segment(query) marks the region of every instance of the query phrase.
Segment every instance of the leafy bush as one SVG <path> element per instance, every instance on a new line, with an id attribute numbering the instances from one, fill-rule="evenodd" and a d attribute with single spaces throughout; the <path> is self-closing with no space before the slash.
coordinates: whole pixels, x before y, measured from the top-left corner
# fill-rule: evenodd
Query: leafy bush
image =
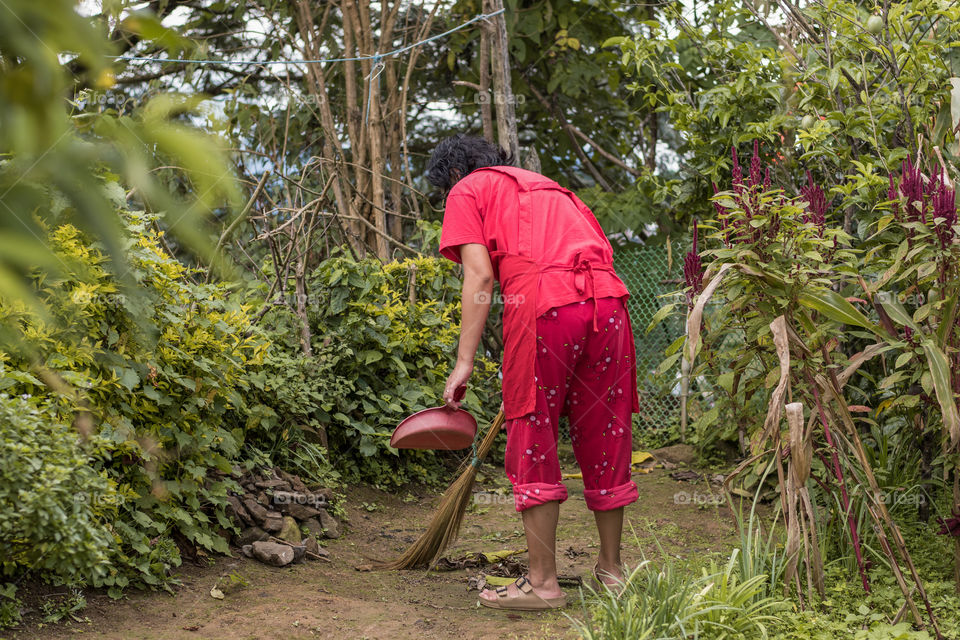
<path id="1" fill-rule="evenodd" d="M 960 73 L 960 7 L 956 3 L 919 0 L 874 4 L 840 0 L 785 9 L 726 0 L 706 4 L 691 20 L 681 5 L 664 5 L 657 20 L 644 23 L 647 29 L 632 37 L 615 36 L 604 44 L 620 48 L 625 71 L 634 82 L 629 87 L 664 115 L 671 137 L 676 136 L 681 180 L 672 175 L 648 174 L 641 179 L 641 192 L 655 194 L 652 202 L 662 210 L 663 228 L 710 216 L 711 182 L 722 182 L 731 167 L 730 149 L 759 138 L 771 149 L 774 184 L 798 186 L 809 169 L 817 179 L 830 181 L 843 196 L 843 229 L 852 235 L 874 220 L 870 210 L 883 194 L 886 173 L 911 154 L 920 153 L 919 139 L 956 154 L 955 119 L 950 108 L 960 96 L 958 89 L 950 99 L 950 79 Z"/>
<path id="2" fill-rule="evenodd" d="M 312 338 L 313 358 L 304 358 L 298 339 L 298 318 L 285 307 L 266 316 L 272 342 L 280 347 L 267 354 L 264 372 L 251 380 L 259 392 L 258 403 L 249 407 L 258 441 L 286 433 L 289 440 L 299 438 L 296 427 L 326 441 L 334 464 L 349 477 L 368 480 L 383 485 L 398 485 L 412 480 L 433 482 L 447 479 L 437 475 L 442 457 L 430 451 L 399 451 L 389 447 L 389 438 L 396 425 L 407 416 L 422 409 L 440 404 L 442 389 L 454 357 L 459 328 L 459 281 L 455 274 L 456 264 L 437 258 L 420 257 L 384 264 L 375 259 L 358 260 L 343 255 L 324 260 L 310 276 L 308 314 Z M 478 415 L 492 415 L 500 401 L 495 362 L 480 356 L 464 402 Z"/>
<path id="3" fill-rule="evenodd" d="M 889 614 L 903 604 L 902 595 L 892 576 L 881 571 L 871 572 L 872 589 L 869 594 L 864 593 L 859 581 L 843 566 L 832 566 L 827 569 L 827 593 L 825 599 L 812 608 L 783 612 L 773 629 L 773 637 L 785 640 L 832 640 L 836 638 L 849 638 L 857 640 L 930 640 L 936 636 L 931 629 L 917 630 L 909 620 L 897 621 Z M 951 582 L 945 580 L 925 581 L 925 586 L 944 638 L 960 638 L 960 621 L 955 614 L 960 608 L 960 598 Z M 925 542 L 930 543 L 931 537 L 928 533 Z M 941 566 L 943 555 L 939 555 Z"/>
<path id="4" fill-rule="evenodd" d="M 110 532 L 109 563 L 88 576 L 93 585 L 109 587 L 114 596 L 127 585 L 161 585 L 167 582 L 170 568 L 180 563 L 177 544 L 225 552 L 228 545 L 213 529 L 232 526 L 223 513 L 227 490 L 236 486 L 228 475 L 240 455 L 244 433 L 237 415 L 244 408 L 245 365 L 258 365 L 268 344 L 256 335 L 245 337 L 252 329 L 246 308 L 228 301 L 223 285 L 196 285 L 193 273 L 161 249 L 162 235 L 153 230 L 154 217 L 126 213 L 129 275 L 138 284 L 138 296 L 128 296 L 106 269 L 107 260 L 98 247 L 68 223 L 51 228 L 46 239 L 62 265 L 57 277 L 37 276 L 36 287 L 40 311 L 5 299 L 0 306 L 0 321 L 14 336 L 0 348 L 7 352 L 0 384 L 10 394 L 30 394 L 53 411 L 57 421 L 74 424 L 91 438 L 86 452 L 98 477 L 109 478 L 116 487 L 115 502 L 99 521 Z M 73 574 L 66 564 L 36 564 L 38 558 L 15 555 L 10 569 L 48 568 L 65 579 Z M 27 532 L 37 549 L 50 545 L 59 532 L 40 528 Z M 69 484 L 81 476 L 67 476 L 61 489 L 69 494 L 86 492 L 88 483 Z M 39 523 L 28 510 L 21 514 L 28 526 Z M 83 533 L 86 520 L 77 520 L 75 536 Z M 39 473 L 55 473 L 42 465 L 54 461 L 43 459 Z"/>
<path id="5" fill-rule="evenodd" d="M 30 396 L 16 397 L 0 392 L 0 424 L 4 425 L 0 446 L 0 584 L 5 577 L 13 577 L 23 565 L 43 571 L 67 581 L 101 578 L 105 576 L 113 540 L 110 532 L 103 522 L 115 509 L 118 499 L 115 483 L 92 467 L 89 452 L 93 442 L 82 445 L 76 430 L 56 417 L 49 409 L 41 408 Z M 16 586 L 9 584 L 0 591 L 0 597 L 15 605 Z M 18 377 L 16 372 L 7 372 L 0 362 L 0 381 L 8 384 Z M 0 615 L 0 628 L 16 621 L 17 616 Z"/>
<path id="6" fill-rule="evenodd" d="M 734 638 L 747 639 L 768 637 L 768 628 L 775 620 L 775 614 L 788 608 L 788 604 L 777 598 L 764 596 L 766 575 L 757 575 L 741 580 L 737 567 L 739 550 L 734 550 L 724 566 L 718 567 L 713 563 L 694 579 L 668 559 L 658 568 L 649 561 L 643 562 L 626 575 L 626 584 L 621 595 L 606 588 L 599 594 L 588 588 L 588 596 L 584 598 L 585 620 L 570 619 L 585 640 L 639 640 L 665 638 Z"/>

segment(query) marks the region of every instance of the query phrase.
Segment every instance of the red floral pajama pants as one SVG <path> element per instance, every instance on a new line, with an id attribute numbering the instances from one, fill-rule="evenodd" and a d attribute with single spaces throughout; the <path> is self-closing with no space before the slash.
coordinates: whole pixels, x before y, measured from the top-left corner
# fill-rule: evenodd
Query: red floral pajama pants
<path id="1" fill-rule="evenodd" d="M 632 369 L 635 365 L 630 356 L 633 337 L 622 298 L 601 298 L 554 308 L 537 318 L 537 356 L 535 365 L 537 389 L 536 410 L 526 416 L 507 421 L 506 472 L 513 486 L 516 510 L 520 511 L 551 501 L 566 501 L 567 491 L 562 482 L 557 450 L 559 417 L 569 416 L 571 439 L 575 456 L 582 471 L 586 506 L 593 511 L 611 510 L 638 500 L 637 486 L 630 479 L 631 450 Z M 594 301 L 597 305 L 598 332 L 593 330 Z"/>

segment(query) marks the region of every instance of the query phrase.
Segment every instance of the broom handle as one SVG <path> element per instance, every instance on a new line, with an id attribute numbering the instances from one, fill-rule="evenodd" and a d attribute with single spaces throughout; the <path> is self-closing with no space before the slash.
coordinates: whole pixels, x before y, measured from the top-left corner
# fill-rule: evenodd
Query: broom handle
<path id="1" fill-rule="evenodd" d="M 478 446 L 476 438 L 472 445 L 473 455 L 469 462 L 465 461 L 460 470 L 461 473 L 471 466 L 479 467 L 485 458 L 505 421 L 504 411 L 501 409 L 489 426 L 487 431 L 483 436 Z"/>

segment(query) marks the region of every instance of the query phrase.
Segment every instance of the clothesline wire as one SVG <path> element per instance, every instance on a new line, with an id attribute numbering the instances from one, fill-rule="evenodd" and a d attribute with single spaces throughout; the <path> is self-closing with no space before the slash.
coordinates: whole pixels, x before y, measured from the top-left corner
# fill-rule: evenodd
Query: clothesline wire
<path id="1" fill-rule="evenodd" d="M 203 59 L 169 58 L 163 58 L 144 56 L 107 56 L 110 58 L 121 61 L 136 61 L 170 63 L 202 64 L 235 65 L 281 65 L 314 64 L 345 62 L 355 62 L 371 60 L 375 63 L 375 67 L 382 64 L 382 59 L 401 54 L 409 50 L 447 36 L 481 20 L 489 19 L 502 13 L 506 10 L 502 8 L 489 14 L 479 14 L 467 21 L 453 28 L 425 39 L 385 53 L 354 57 L 305 60 L 236 61 Z"/>

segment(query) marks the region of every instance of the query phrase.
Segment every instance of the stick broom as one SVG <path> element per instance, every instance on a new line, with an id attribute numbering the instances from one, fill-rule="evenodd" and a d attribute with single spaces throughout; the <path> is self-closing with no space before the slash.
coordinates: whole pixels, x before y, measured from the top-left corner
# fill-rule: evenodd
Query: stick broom
<path id="1" fill-rule="evenodd" d="M 441 499 L 437 510 L 423 534 L 398 558 L 378 565 L 382 569 L 401 569 L 424 568 L 430 566 L 457 537 L 465 511 L 472 496 L 472 491 L 478 467 L 489 453 L 504 422 L 504 415 L 502 409 L 490 425 L 477 447 L 474 457 L 461 464 L 459 477 L 448 487 Z"/>

